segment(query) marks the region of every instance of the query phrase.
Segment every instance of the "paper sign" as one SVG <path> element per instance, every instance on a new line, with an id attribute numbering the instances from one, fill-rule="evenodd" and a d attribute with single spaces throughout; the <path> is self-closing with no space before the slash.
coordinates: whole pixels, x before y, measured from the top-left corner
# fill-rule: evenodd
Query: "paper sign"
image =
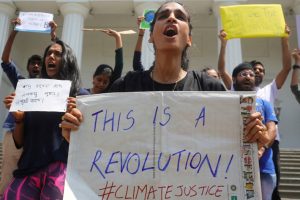
<path id="1" fill-rule="evenodd" d="M 220 12 L 222 24 L 223 28 L 227 34 L 227 39 L 236 38 L 245 38 L 268 37 L 283 37 L 288 35 L 285 32 L 285 21 L 281 5 L 279 4 L 254 4 L 252 5 L 226 6 L 220 7 Z"/>
<path id="2" fill-rule="evenodd" d="M 53 20 L 53 14 L 48 13 L 36 12 L 20 12 L 19 15 L 20 21 L 21 19 L 21 23 L 20 25 L 16 25 L 15 30 L 19 31 L 30 32 L 49 33 L 51 32 L 51 27 L 49 26 L 49 22 Z"/>
<path id="3" fill-rule="evenodd" d="M 107 30 L 108 29 L 104 29 L 92 28 L 84 28 L 81 30 L 86 31 L 99 31 L 106 32 Z M 136 32 L 132 30 L 126 30 L 124 31 L 120 31 L 117 33 L 124 34 L 135 34 Z"/>
<path id="4" fill-rule="evenodd" d="M 96 200 L 103 199 L 107 200 L 116 199 L 152 199 L 227 200 L 261 199 L 260 190 L 257 151 L 257 145 L 247 144 L 247 151 L 241 151 L 244 147 L 242 136 L 242 121 L 239 94 L 204 92 L 143 92 L 138 93 L 115 93 L 77 97 L 78 108 L 83 112 L 83 122 L 78 131 L 71 133 L 67 171 L 67 175 L 64 192 L 64 200 L 83 199 Z"/>
<path id="5" fill-rule="evenodd" d="M 42 79 L 20 79 L 17 84 L 16 95 L 10 109 L 10 112 L 18 111 L 42 111 L 61 112 L 65 112 L 67 105 L 67 99 L 69 96 L 71 84 L 70 80 L 64 80 Z"/>
<path id="6" fill-rule="evenodd" d="M 143 13 L 144 18 L 141 22 L 140 25 L 140 29 L 150 29 L 150 25 L 154 18 L 156 10 L 151 9 L 147 9 L 145 10 L 144 11 L 144 15 Z"/>
<path id="7" fill-rule="evenodd" d="M 81 30 L 86 31 L 102 31 L 102 32 L 107 30 L 107 29 L 93 28 L 84 28 Z"/>
<path id="8" fill-rule="evenodd" d="M 136 32 L 132 30 L 127 30 L 123 31 L 119 31 L 118 33 L 126 35 L 127 34 L 135 34 Z"/>

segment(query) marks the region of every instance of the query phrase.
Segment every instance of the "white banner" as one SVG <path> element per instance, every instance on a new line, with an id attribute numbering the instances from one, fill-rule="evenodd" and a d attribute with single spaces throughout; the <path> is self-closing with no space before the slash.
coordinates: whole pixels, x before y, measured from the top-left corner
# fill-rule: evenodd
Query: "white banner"
<path id="1" fill-rule="evenodd" d="M 257 149 L 251 145 L 247 166 L 251 165 L 245 169 L 242 133 L 242 122 L 240 106 L 240 95 L 223 92 L 150 92 L 140 93 L 115 93 L 78 97 L 78 105 L 84 116 L 84 121 L 77 132 L 72 133 L 70 145 L 64 199 L 68 200 L 75 199 L 104 200 L 115 199 L 170 199 L 233 200 L 260 199 L 259 172 L 257 154 Z"/>

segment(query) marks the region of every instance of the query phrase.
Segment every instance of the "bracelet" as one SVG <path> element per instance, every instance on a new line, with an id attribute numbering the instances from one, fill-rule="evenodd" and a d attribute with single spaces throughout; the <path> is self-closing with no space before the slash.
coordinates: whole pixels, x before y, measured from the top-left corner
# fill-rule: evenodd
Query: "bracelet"
<path id="1" fill-rule="evenodd" d="M 300 66 L 296 64 L 294 64 L 292 68 L 295 70 L 296 69 L 300 69 Z"/>

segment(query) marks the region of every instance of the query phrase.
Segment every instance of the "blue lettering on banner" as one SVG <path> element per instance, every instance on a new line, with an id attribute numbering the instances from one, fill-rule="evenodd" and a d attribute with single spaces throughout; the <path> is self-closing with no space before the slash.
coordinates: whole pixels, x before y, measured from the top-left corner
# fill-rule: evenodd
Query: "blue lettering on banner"
<path id="1" fill-rule="evenodd" d="M 101 109 L 91 114 L 94 119 L 94 124 L 93 122 L 92 128 L 93 132 L 110 131 L 110 132 L 129 131 L 136 124 L 136 120 L 134 116 L 134 110 L 132 109 L 124 113 L 120 112 L 109 111 L 108 109 Z M 172 118 L 171 109 L 169 106 L 162 107 L 156 106 L 154 109 L 153 120 L 152 122 L 154 126 L 158 124 L 163 127 L 170 123 Z M 206 115 L 206 107 L 202 107 L 198 115 L 195 120 L 195 128 L 197 128 L 199 122 L 202 123 L 202 127 L 206 126 L 205 125 Z M 158 116 L 161 116 L 161 119 L 158 119 Z"/>
<path id="2" fill-rule="evenodd" d="M 122 112 L 110 112 L 106 109 L 102 109 L 92 113 L 92 117 L 94 117 L 94 121 L 92 129 L 94 133 L 100 130 L 105 131 L 110 128 L 111 129 L 107 131 L 115 132 L 119 132 L 120 128 L 124 131 L 130 130 L 134 125 L 135 123 L 135 118 L 132 116 L 134 111 L 133 110 L 129 110 L 125 116 L 124 118 Z M 120 124 L 122 120 L 125 122 L 127 122 L 126 125 L 122 125 L 125 127 L 120 127 Z"/>
<path id="3" fill-rule="evenodd" d="M 160 126 L 166 126 L 169 122 L 171 118 L 171 114 L 168 112 L 170 109 L 170 107 L 168 106 L 164 108 L 163 111 L 163 115 L 162 119 L 163 117 L 162 121 L 159 122 Z M 159 108 L 160 107 L 156 106 L 153 119 L 153 125 L 156 125 L 157 121 L 157 116 Z"/>
<path id="4" fill-rule="evenodd" d="M 234 158 L 233 154 L 225 156 L 226 158 L 220 154 L 214 154 L 214 156 L 197 152 L 190 152 L 184 149 L 170 154 L 164 154 L 162 151 L 157 158 L 157 162 L 153 162 L 158 166 L 153 166 L 152 160 L 149 160 L 149 152 L 141 154 L 137 153 L 127 152 L 129 153 L 123 153 L 119 151 L 112 152 L 107 158 L 103 158 L 101 150 L 97 150 L 93 158 L 91 165 L 90 172 L 97 171 L 100 176 L 105 180 L 107 175 L 117 173 L 127 173 L 133 175 L 151 170 L 156 169 L 162 172 L 173 169 L 173 167 L 169 168 L 171 162 L 176 163 L 176 172 L 187 170 L 192 170 L 199 174 L 202 170 L 209 169 L 211 177 L 217 177 L 219 172 L 221 168 L 226 168 L 226 173 L 230 170 L 231 163 Z M 162 159 L 165 155 L 166 159 Z"/>
<path id="5" fill-rule="evenodd" d="M 202 126 L 205 126 L 206 110 L 206 109 L 207 108 L 203 107 L 200 112 L 199 116 L 196 118 L 196 122 L 195 127 L 196 128 L 200 120 L 202 120 Z"/>

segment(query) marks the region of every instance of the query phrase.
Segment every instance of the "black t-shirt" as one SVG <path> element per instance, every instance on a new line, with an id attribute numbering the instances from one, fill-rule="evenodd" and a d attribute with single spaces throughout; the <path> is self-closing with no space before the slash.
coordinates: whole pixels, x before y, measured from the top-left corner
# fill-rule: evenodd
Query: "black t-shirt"
<path id="1" fill-rule="evenodd" d="M 59 161 L 67 163 L 69 143 L 63 138 L 59 124 L 61 121 L 61 117 L 65 114 L 62 112 L 26 112 L 24 119 L 24 134 L 23 151 L 21 156 L 18 162 L 18 168 L 13 172 L 14 177 L 19 178 L 27 176 L 32 174 L 54 162 Z M 81 88 L 78 95 L 87 95 L 89 94 L 86 90 Z"/>
<path id="2" fill-rule="evenodd" d="M 149 70 L 145 71 L 135 71 L 129 72 L 123 77 L 119 79 L 114 83 L 110 89 L 110 92 L 128 92 L 151 91 L 225 91 L 225 88 L 222 83 L 218 80 L 209 76 L 205 73 L 201 73 L 194 71 L 188 71 L 186 76 L 183 79 L 176 83 L 170 84 L 162 84 L 155 81 L 154 82 L 150 75 L 152 71 Z"/>

